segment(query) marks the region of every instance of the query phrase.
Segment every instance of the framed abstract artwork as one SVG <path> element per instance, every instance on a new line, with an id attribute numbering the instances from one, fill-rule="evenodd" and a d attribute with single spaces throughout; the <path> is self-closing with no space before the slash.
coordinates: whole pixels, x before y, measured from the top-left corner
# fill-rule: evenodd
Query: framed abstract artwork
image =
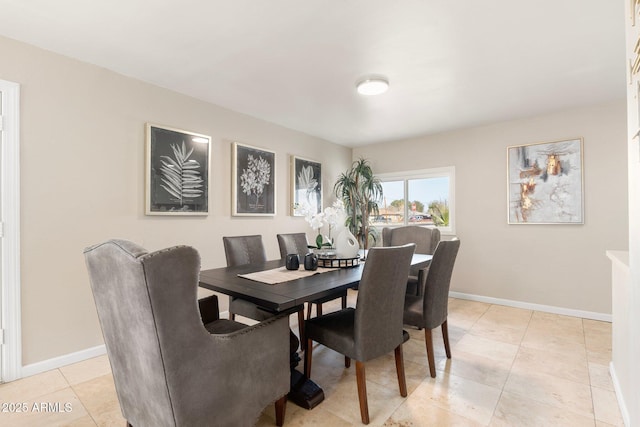
<path id="1" fill-rule="evenodd" d="M 146 215 L 208 215 L 209 162 L 211 140 L 209 136 L 172 128 L 159 126 L 146 123 L 146 157 L 145 166 L 146 184 L 145 211 Z"/>
<path id="2" fill-rule="evenodd" d="M 321 213 L 323 208 L 322 187 L 322 167 L 321 163 L 315 161 L 291 155 L 291 159 L 290 170 L 291 176 L 290 180 L 291 184 L 291 216 L 303 216 L 303 212 L 314 214 Z"/>
<path id="3" fill-rule="evenodd" d="M 261 148 L 233 143 L 232 148 L 232 216 L 272 216 L 276 214 L 275 161 L 275 152 Z"/>
<path id="4" fill-rule="evenodd" d="M 508 163 L 508 224 L 584 224 L 583 155 L 583 142 L 581 138 L 560 141 L 507 147 Z"/>

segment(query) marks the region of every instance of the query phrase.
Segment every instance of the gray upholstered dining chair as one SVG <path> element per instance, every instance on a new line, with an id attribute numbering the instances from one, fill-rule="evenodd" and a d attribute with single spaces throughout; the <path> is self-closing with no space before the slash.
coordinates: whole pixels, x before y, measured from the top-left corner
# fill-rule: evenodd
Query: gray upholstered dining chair
<path id="1" fill-rule="evenodd" d="M 267 259 L 261 235 L 249 235 L 245 236 L 239 236 L 223 237 L 223 242 L 227 265 L 228 267 L 247 264 L 264 263 Z M 236 315 L 240 315 L 258 321 L 262 321 L 274 316 L 274 313 L 266 310 L 251 302 L 242 298 L 230 297 L 229 307 L 230 319 L 234 320 Z M 299 333 L 301 341 L 304 335 L 304 307 L 300 307 L 297 311 L 298 315 Z"/>
<path id="2" fill-rule="evenodd" d="M 402 343 L 408 339 L 408 335 L 403 329 L 402 316 L 404 299 L 406 291 L 406 279 L 414 250 L 416 244 L 409 244 L 397 247 L 372 248 L 368 254 L 359 285 L 356 307 L 345 309 L 307 320 L 305 324 L 307 343 L 307 350 L 305 356 L 305 374 L 310 377 L 312 362 L 312 346 L 313 340 L 345 355 L 345 366 L 349 368 L 351 359 L 356 359 L 356 376 L 362 423 L 368 424 L 369 420 L 364 363 L 390 352 L 395 351 L 396 368 L 401 396 L 406 397 L 407 393 L 402 348 Z"/>
<path id="3" fill-rule="evenodd" d="M 419 296 L 406 294 L 403 320 L 406 325 L 412 325 L 425 330 L 425 341 L 430 373 L 431 377 L 436 378 L 432 333 L 432 329 L 441 326 L 445 349 L 446 357 L 451 359 L 451 354 L 449 342 L 447 321 L 448 309 L 448 297 L 452 273 L 460 244 L 460 240 L 455 239 L 450 241 L 440 241 L 436 249 L 428 269 L 424 269 L 419 272 L 420 278 L 425 284 L 423 295 Z"/>
<path id="4" fill-rule="evenodd" d="M 121 240 L 111 240 L 86 249 L 84 253 L 99 320 L 101 325 L 121 410 L 129 426 L 249 426 L 255 424 L 264 407 L 276 401 L 277 424 L 282 426 L 287 395 L 290 386 L 289 337 L 287 316 L 274 317 L 252 327 L 218 317 L 216 296 L 200 300 L 200 314 L 197 296 L 200 262 L 199 253 L 192 247 L 178 246 L 150 253 L 132 242 Z"/>
<path id="5" fill-rule="evenodd" d="M 411 226 L 393 227 L 387 227 L 382 229 L 383 242 L 383 246 L 397 246 L 409 243 L 416 243 L 416 248 L 415 253 L 432 255 L 434 252 L 438 243 L 441 239 L 441 234 L 439 229 L 433 227 Z M 407 285 L 407 294 L 412 295 L 422 295 L 422 290 L 424 283 L 419 280 L 419 271 L 429 266 L 430 261 L 413 265 L 410 269 Z"/>
<path id="6" fill-rule="evenodd" d="M 303 259 L 306 254 L 310 252 L 308 245 L 307 238 L 305 233 L 290 233 L 286 234 L 277 234 L 277 238 L 279 246 L 280 254 L 283 259 L 289 254 L 296 254 Z M 308 303 L 307 310 L 307 319 L 311 317 L 312 305 L 316 304 L 316 312 L 318 316 L 322 315 L 322 304 L 341 297 L 341 307 L 346 309 L 347 301 L 347 290 L 341 290 L 321 299 L 315 300 Z"/>

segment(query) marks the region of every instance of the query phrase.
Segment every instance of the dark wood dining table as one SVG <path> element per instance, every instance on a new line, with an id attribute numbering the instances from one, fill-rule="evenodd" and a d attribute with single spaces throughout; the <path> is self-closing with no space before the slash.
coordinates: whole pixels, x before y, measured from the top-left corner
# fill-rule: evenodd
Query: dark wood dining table
<path id="1" fill-rule="evenodd" d="M 353 267 L 335 269 L 305 277 L 275 284 L 268 284 L 245 278 L 237 275 L 269 270 L 284 266 L 285 260 L 273 260 L 262 263 L 250 264 L 232 267 L 226 267 L 202 270 L 200 274 L 200 286 L 207 289 L 250 301 L 267 310 L 276 313 L 289 311 L 307 302 L 319 299 L 333 294 L 337 291 L 356 287 L 360 280 L 364 266 L 363 262 Z M 429 261 L 433 256 L 422 254 L 414 254 L 411 265 Z M 323 270 L 320 266 L 318 270 Z"/>

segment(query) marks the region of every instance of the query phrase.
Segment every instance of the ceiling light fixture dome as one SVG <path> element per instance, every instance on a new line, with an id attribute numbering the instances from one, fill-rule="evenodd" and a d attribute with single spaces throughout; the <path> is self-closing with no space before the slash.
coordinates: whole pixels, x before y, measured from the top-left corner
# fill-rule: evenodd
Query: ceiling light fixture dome
<path id="1" fill-rule="evenodd" d="M 362 78 L 358 80 L 356 84 L 356 88 L 359 94 L 366 95 L 378 95 L 383 93 L 387 91 L 389 87 L 389 82 L 387 78 L 383 76 L 377 75 L 371 75 Z"/>

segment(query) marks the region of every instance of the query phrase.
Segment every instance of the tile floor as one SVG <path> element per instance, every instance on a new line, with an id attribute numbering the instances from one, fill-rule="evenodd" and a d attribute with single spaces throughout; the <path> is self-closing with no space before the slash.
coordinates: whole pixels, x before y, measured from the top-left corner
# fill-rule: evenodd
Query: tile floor
<path id="1" fill-rule="evenodd" d="M 367 383 L 371 426 L 598 426 L 623 426 L 608 369 L 611 353 L 611 327 L 608 323 L 451 298 L 449 308 L 449 330 L 453 359 L 446 359 L 439 331 L 434 331 L 437 379 L 429 377 L 423 331 L 410 330 L 411 340 L 404 345 L 408 398 L 399 396 L 393 354 L 366 363 Z M 27 413 L 0 413 L 0 426 L 124 426 L 126 421 L 121 416 L 107 357 L 102 356 L 0 386 L 0 402 L 25 402 Z M 315 344 L 312 379 L 323 387 L 326 399 L 310 412 L 288 402 L 285 422 L 286 426 L 361 426 L 357 396 L 354 365 L 346 370 L 342 355 Z M 258 422 L 258 426 L 274 426 L 274 408 L 269 405 Z M 41 403 L 59 403 L 58 407 L 40 408 Z M 296 316 L 292 316 L 292 330 L 297 331 Z M 355 304 L 355 291 L 349 294 L 350 304 Z M 325 304 L 325 311 L 332 309 Z"/>

